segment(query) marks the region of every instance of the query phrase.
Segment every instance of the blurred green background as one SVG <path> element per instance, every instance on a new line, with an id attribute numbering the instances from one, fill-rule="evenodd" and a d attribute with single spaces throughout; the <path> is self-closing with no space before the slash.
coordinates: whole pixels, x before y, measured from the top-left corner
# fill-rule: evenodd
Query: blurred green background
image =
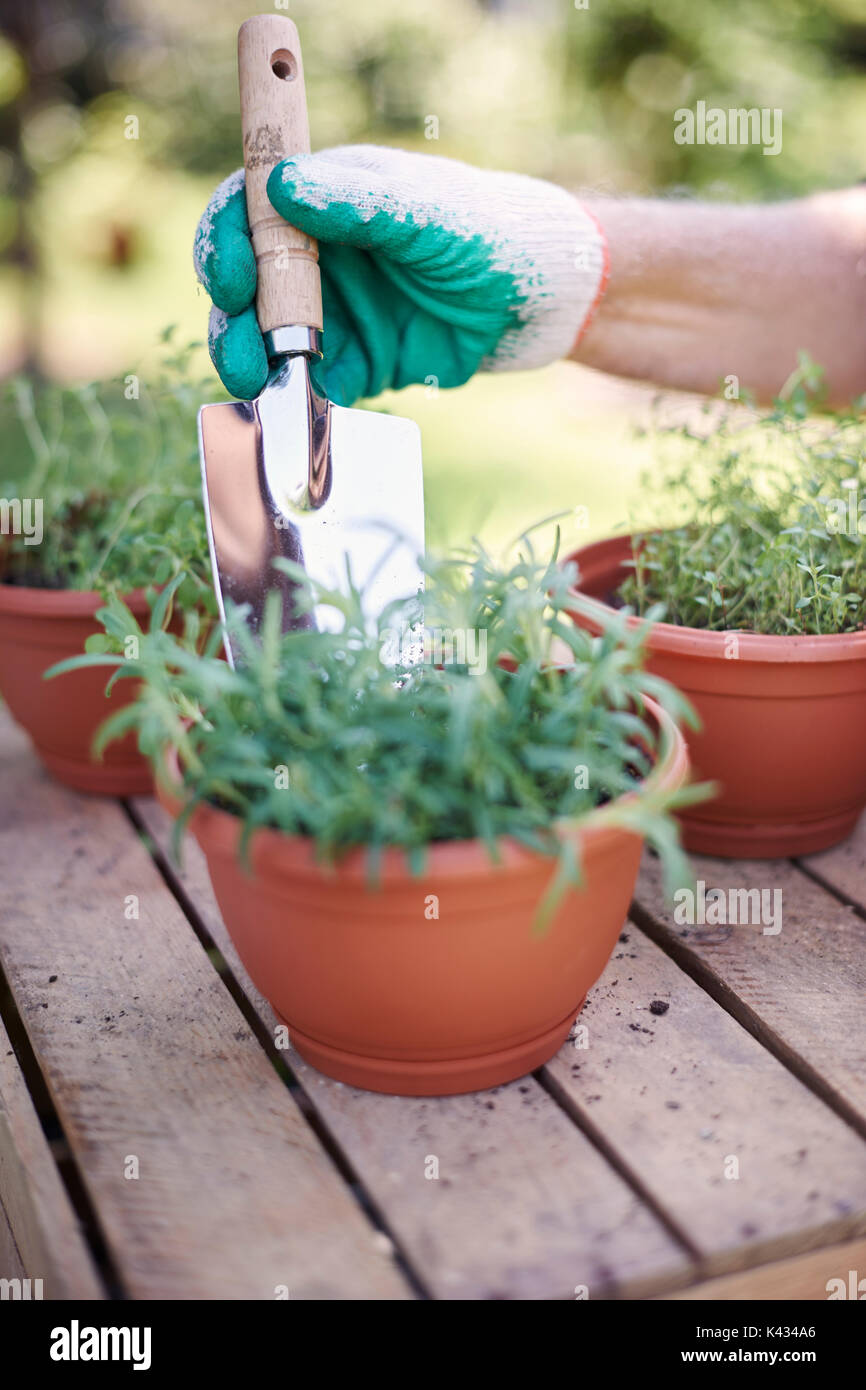
<path id="1" fill-rule="evenodd" d="M 776 198 L 854 182 L 866 173 L 866 0 L 596 0 L 512 0 L 276 0 L 302 31 L 313 147 L 350 140 L 392 143 L 546 177 L 576 189 L 732 200 Z M 178 341 L 204 338 L 208 301 L 195 282 L 190 247 L 197 218 L 215 182 L 241 162 L 234 42 L 237 26 L 258 8 L 240 0 L 25 0 L 5 0 L 0 55 L 0 376 L 19 370 L 66 380 L 114 376 L 155 363 L 160 330 L 174 322 Z M 546 512 L 581 507 L 582 541 L 624 520 L 630 490 L 651 445 L 633 437 L 632 422 L 645 414 L 650 391 L 562 364 L 541 372 L 478 378 L 460 391 L 431 396 L 418 387 L 386 401 L 423 425 L 431 541 L 460 540 L 474 530 L 496 543 Z M 782 108 L 784 151 L 773 159 L 757 148 L 675 145 L 673 111 L 702 99 L 709 105 Z M 438 117 L 439 140 L 425 139 L 426 117 Z"/>

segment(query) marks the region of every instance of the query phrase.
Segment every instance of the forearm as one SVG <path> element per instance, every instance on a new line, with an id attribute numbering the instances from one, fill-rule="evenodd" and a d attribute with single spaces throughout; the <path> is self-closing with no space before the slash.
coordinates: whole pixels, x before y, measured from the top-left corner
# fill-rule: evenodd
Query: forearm
<path id="1" fill-rule="evenodd" d="M 571 353 L 574 360 L 614 374 L 710 394 L 717 392 L 726 377 L 736 376 L 741 387 L 766 400 L 776 394 L 796 364 L 799 348 L 825 368 L 830 403 L 843 404 L 866 390 L 866 190 L 857 188 L 782 204 L 739 206 L 653 200 L 587 200 L 607 236 L 610 260 L 609 286 L 592 322 Z"/>

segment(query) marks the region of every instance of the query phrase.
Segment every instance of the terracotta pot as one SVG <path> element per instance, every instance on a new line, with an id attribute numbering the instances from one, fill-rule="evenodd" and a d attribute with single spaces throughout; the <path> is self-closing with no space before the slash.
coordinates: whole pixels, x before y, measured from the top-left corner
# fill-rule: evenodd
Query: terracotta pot
<path id="1" fill-rule="evenodd" d="M 498 866 L 478 840 L 432 845 L 425 875 L 414 879 L 400 850 L 385 852 L 378 889 L 368 887 L 364 854 L 355 850 L 330 871 L 317 864 L 310 841 L 262 828 L 251 837 L 251 873 L 238 861 L 239 820 L 218 808 L 201 805 L 190 823 L 207 859 L 214 890 L 227 927 L 250 976 L 288 1026 L 291 1041 L 304 1058 L 334 1079 L 376 1091 L 416 1095 L 451 1094 L 491 1087 L 521 1076 L 548 1060 L 563 1044 L 587 993 L 604 968 L 618 938 L 631 899 L 641 852 L 641 839 L 632 832 L 599 824 L 596 812 L 578 832 L 586 881 L 580 891 L 569 890 L 545 934 L 533 935 L 534 913 L 555 868 L 552 860 L 505 839 Z M 684 740 L 666 715 L 654 706 L 652 713 L 662 726 L 662 751 L 647 783 L 672 788 L 683 782 L 688 768 Z M 160 780 L 160 794 L 172 813 L 178 809 Z"/>
<path id="2" fill-rule="evenodd" d="M 144 794 L 154 789 L 150 763 L 138 752 L 135 736 L 129 735 L 108 747 L 101 761 L 94 761 L 90 751 L 94 735 L 105 719 L 134 698 L 134 682 L 120 681 L 108 700 L 104 691 L 111 672 L 107 667 L 71 672 L 45 682 L 42 673 L 56 662 L 81 653 L 88 635 L 102 630 L 94 615 L 105 601 L 96 592 L 38 589 L 0 584 L 0 690 L 14 718 L 29 734 L 44 766 L 60 781 L 80 791 L 114 796 Z M 137 620 L 146 622 L 150 613 L 143 591 L 137 591 L 124 598 Z"/>
<path id="3" fill-rule="evenodd" d="M 682 815 L 684 845 L 691 851 L 726 857 L 760 858 L 799 855 L 825 849 L 848 836 L 866 804 L 866 632 L 816 636 L 768 636 L 751 633 L 712 632 L 656 622 L 648 638 L 648 668 L 677 686 L 690 699 L 702 721 L 701 732 L 686 732 L 694 777 L 718 782 L 721 793 L 713 800 L 687 809 Z M 573 615 L 583 627 L 597 631 L 624 576 L 631 549 L 630 537 L 619 537 L 584 547 L 569 557 L 579 568 L 578 590 L 584 599 Z"/>

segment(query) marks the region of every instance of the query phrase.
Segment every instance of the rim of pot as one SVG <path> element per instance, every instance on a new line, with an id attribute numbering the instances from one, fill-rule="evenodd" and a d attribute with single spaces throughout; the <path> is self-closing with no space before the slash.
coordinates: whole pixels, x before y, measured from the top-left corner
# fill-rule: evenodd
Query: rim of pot
<path id="1" fill-rule="evenodd" d="M 92 590 L 57 589 L 33 587 L 0 582 L 0 613 L 23 613 L 34 617 L 93 616 L 96 610 L 104 606 L 107 599 L 100 592 Z M 124 603 L 134 612 L 146 613 L 148 609 L 146 592 L 142 587 L 120 595 Z"/>

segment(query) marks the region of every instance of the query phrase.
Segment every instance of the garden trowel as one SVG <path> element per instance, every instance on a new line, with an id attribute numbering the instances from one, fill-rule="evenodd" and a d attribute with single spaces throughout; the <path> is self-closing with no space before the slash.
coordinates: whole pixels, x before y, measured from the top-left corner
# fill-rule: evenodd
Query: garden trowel
<path id="1" fill-rule="evenodd" d="M 295 24 L 284 16 L 262 15 L 246 20 L 238 34 L 238 59 L 247 207 L 258 271 L 257 314 L 271 365 L 268 383 L 256 401 L 204 405 L 199 412 L 199 436 L 211 558 L 221 617 L 228 601 L 248 605 L 248 624 L 257 633 L 268 591 L 277 588 L 283 593 L 283 628 L 336 625 L 334 610 L 321 605 L 310 616 L 292 601 L 297 582 L 273 567 L 280 556 L 298 563 L 317 584 L 345 591 L 348 581 L 363 592 L 366 616 L 374 620 L 393 599 L 412 598 L 422 587 L 420 560 L 424 547 L 424 515 L 420 433 L 414 421 L 365 410 L 340 408 L 317 394 L 310 380 L 310 362 L 322 352 L 322 307 L 317 242 L 287 224 L 274 210 L 265 192 L 269 172 L 279 160 L 310 149 L 300 44 Z M 229 636 L 227 654 L 231 662 L 238 655 Z"/>

